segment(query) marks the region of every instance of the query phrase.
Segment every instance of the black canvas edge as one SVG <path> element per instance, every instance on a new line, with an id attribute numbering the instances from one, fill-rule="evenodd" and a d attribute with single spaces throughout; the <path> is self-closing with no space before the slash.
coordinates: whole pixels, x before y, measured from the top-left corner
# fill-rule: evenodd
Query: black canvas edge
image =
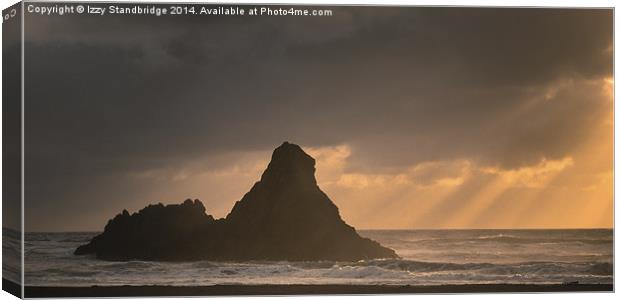
<path id="1" fill-rule="evenodd" d="M 2 168 L 3 175 L 2 180 L 3 187 L 2 194 L 3 215 L 11 217 L 11 222 L 3 218 L 3 233 L 2 240 L 4 245 L 10 237 L 7 233 L 10 229 L 19 239 L 19 248 L 11 253 L 3 253 L 3 270 L 2 289 L 10 294 L 20 298 L 23 298 L 23 287 L 21 283 L 23 279 L 23 202 L 23 105 L 22 101 L 23 91 L 23 2 L 18 2 L 2 11 L 2 53 L 3 59 L 2 70 L 3 78 L 2 83 L 3 87 L 2 92 L 2 123 L 3 127 L 2 132 L 3 146 L 2 157 L 3 161 Z M 11 258 L 19 262 L 14 265 L 18 267 L 19 283 L 12 279 L 6 278 L 4 272 L 7 267 L 6 260 L 10 254 L 19 256 Z"/>

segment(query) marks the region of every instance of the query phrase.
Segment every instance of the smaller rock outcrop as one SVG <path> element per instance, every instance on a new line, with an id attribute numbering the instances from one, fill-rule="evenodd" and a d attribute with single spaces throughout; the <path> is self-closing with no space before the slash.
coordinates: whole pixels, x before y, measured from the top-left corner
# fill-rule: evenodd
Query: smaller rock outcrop
<path id="1" fill-rule="evenodd" d="M 83 254 L 96 253 L 97 258 L 111 260 L 139 259 L 150 260 L 188 260 L 201 258 L 203 254 L 189 244 L 192 240 L 199 238 L 209 226 L 215 222 L 212 216 L 206 214 L 204 205 L 198 200 L 187 200 L 181 204 L 164 205 L 160 203 L 155 205 L 150 205 L 131 215 L 125 210 L 109 221 L 106 226 L 103 233 L 93 238 L 90 243 L 79 247 L 75 250 L 74 254 L 79 255 Z"/>

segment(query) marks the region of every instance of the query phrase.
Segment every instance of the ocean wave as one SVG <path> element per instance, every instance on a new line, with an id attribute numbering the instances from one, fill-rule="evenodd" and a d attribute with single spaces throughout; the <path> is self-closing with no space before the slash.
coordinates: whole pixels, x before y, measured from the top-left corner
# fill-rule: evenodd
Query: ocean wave
<path id="1" fill-rule="evenodd" d="M 466 243 L 497 243 L 520 244 L 568 244 L 572 243 L 581 244 L 591 244 L 595 245 L 604 244 L 613 244 L 613 239 L 605 238 L 598 239 L 588 238 L 549 238 L 527 237 L 499 234 L 497 235 L 491 235 L 462 238 L 434 238 L 414 240 L 410 241 L 404 240 L 401 242 L 416 244 L 443 244 Z"/>
<path id="2" fill-rule="evenodd" d="M 374 266 L 392 270 L 400 270 L 412 272 L 435 272 L 458 271 L 477 271 L 489 274 L 519 274 L 523 273 L 544 275 L 547 274 L 582 274 L 609 275 L 613 275 L 613 264 L 605 262 L 572 263 L 560 262 L 528 262 L 508 264 L 480 263 L 456 263 L 430 262 L 406 260 L 374 260 L 357 262 L 354 266 Z"/>
<path id="3" fill-rule="evenodd" d="M 91 237 L 80 237 L 78 238 L 68 238 L 59 240 L 58 242 L 63 243 L 83 243 L 88 242 L 93 238 Z"/>
<path id="4" fill-rule="evenodd" d="M 52 241 L 52 239 L 45 235 L 41 234 L 36 234 L 38 235 L 26 235 L 25 242 L 47 242 Z"/>
<path id="5" fill-rule="evenodd" d="M 140 270 L 141 269 L 149 269 L 155 266 L 160 263 L 155 262 L 141 261 L 123 261 L 121 262 L 115 262 L 103 264 L 98 266 L 100 268 L 106 270 L 117 270 L 136 269 Z"/>
<path id="6" fill-rule="evenodd" d="M 403 259 L 382 259 L 353 262 L 311 261 L 292 262 L 281 261 L 225 262 L 203 261 L 183 262 L 122 261 L 116 262 L 98 260 L 91 256 L 73 256 L 76 242 L 91 238 L 92 233 L 48 233 L 32 235 L 26 234 L 26 282 L 33 285 L 47 285 L 51 283 L 59 285 L 150 284 L 173 285 L 248 284 L 413 284 L 520 283 L 560 283 L 570 281 L 578 281 L 582 283 L 613 283 L 613 245 L 611 232 L 588 231 L 584 233 L 579 231 L 485 231 L 415 231 L 370 232 L 376 240 L 397 251 Z"/>
<path id="7" fill-rule="evenodd" d="M 613 265 L 609 263 L 578 263 L 530 262 L 515 264 L 471 263 L 453 263 L 431 262 L 393 259 L 361 261 L 352 263 L 344 262 L 286 262 L 236 263 L 210 262 L 206 261 L 180 264 L 172 263 L 134 261 L 103 264 L 95 260 L 79 267 L 75 265 L 58 265 L 28 272 L 27 277 L 35 282 L 43 282 L 46 277 L 70 284 L 74 279 L 95 280 L 105 282 L 131 282 L 135 284 L 192 284 L 188 279 L 221 283 L 234 281 L 239 284 L 263 284 L 272 282 L 291 283 L 354 283 L 377 284 L 435 284 L 458 283 L 559 283 L 567 281 L 592 282 L 609 282 L 613 277 Z"/>
<path id="8" fill-rule="evenodd" d="M 217 267 L 217 264 L 214 263 L 209 261 L 200 261 L 198 262 L 192 263 L 191 266 L 197 268 L 202 269 L 209 268 L 213 268 Z"/>
<path id="9" fill-rule="evenodd" d="M 91 276 L 96 275 L 101 272 L 92 269 L 88 270 L 81 270 L 61 268 L 48 268 L 50 269 L 41 270 L 37 271 L 42 274 L 45 273 L 52 276 L 56 276 L 58 275 L 66 277 L 87 277 Z"/>

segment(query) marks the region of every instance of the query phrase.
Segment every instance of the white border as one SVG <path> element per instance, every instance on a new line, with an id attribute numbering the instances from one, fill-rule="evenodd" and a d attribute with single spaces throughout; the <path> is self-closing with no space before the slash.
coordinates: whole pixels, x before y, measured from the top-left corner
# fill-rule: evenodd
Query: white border
<path id="1" fill-rule="evenodd" d="M 159 2 L 165 3 L 169 2 L 182 3 L 192 2 L 199 3 L 221 3 L 226 4 L 240 3 L 251 4 L 260 3 L 285 4 L 345 5 L 417 6 L 489 6 L 512 7 L 611 7 L 616 8 L 616 1 L 608 0 L 592 0 L 588 1 L 568 0 L 524 0 L 520 1 L 494 0 L 453 0 L 445 1 L 417 0 L 357 0 L 353 1 L 341 0 L 274 0 L 262 1 L 250 0 L 232 1 L 228 0 L 210 1 L 153 0 L 151 1 L 117 1 L 128 3 L 136 2 L 140 3 Z M 460 299 L 477 299 L 487 297 L 510 299 L 532 298 L 537 299 L 581 299 L 587 297 L 614 299 L 616 295 L 609 293 L 544 293 L 540 294 L 469 294 L 447 295 L 414 295 L 420 299 L 452 299 L 456 296 Z M 620 109 L 616 106 L 614 102 L 614 216 L 618 216 L 618 208 L 615 204 L 615 191 L 620 182 L 615 175 L 616 163 L 615 157 L 619 150 L 615 134 L 619 126 L 615 122 L 615 115 Z M 339 299 L 360 299 L 370 297 L 375 299 L 400 298 L 409 297 L 413 295 L 378 295 L 376 296 L 330 296 Z M 24 91 L 24 61 L 22 61 L 22 147 L 24 147 L 23 131 L 24 127 L 23 103 Z M 617 52 L 615 45 L 616 36 L 618 33 L 614 10 L 614 79 L 616 73 L 615 56 Z M 0 0 L 0 7 L 3 9 L 17 3 L 13 0 Z M 290 299 L 318 299 L 323 296 L 291 296 Z M 0 294 L 0 299 L 16 299 L 11 295 L 3 291 Z M 24 231 L 24 208 L 22 199 L 22 236 Z M 254 297 L 226 297 L 226 299 L 249 299 Z M 614 246 L 618 240 L 618 234 L 614 229 Z M 618 247 L 614 247 L 614 254 L 616 258 L 618 253 Z M 0 133 L 2 129 L 2 117 L 0 113 Z M 88 1 L 56 1 L 60 2 L 90 2 Z M 178 298 L 159 297 L 156 299 L 176 299 Z M 615 286 L 620 282 L 616 276 L 614 282 Z M 23 29 L 22 31 L 22 56 L 23 54 Z M 22 11 L 22 30 L 24 22 L 24 17 Z M 614 85 L 614 99 L 616 99 L 616 90 Z M 23 154 L 22 156 L 22 171 L 24 166 Z M 45 1 L 26 1 L 30 2 L 47 2 Z M 24 194 L 24 189 L 22 185 L 22 198 Z M 24 179 L 24 173 L 22 172 L 22 183 Z M 22 255 L 22 268 L 24 263 L 24 259 Z M 0 192 L 3 184 L 0 181 Z M 614 272 L 618 266 L 614 264 Z M 24 242 L 22 237 L 22 247 L 24 247 Z M 24 277 L 22 272 L 22 282 L 24 282 Z M 0 161 L 0 170 L 3 165 Z M 149 299 L 144 297 L 140 299 Z"/>

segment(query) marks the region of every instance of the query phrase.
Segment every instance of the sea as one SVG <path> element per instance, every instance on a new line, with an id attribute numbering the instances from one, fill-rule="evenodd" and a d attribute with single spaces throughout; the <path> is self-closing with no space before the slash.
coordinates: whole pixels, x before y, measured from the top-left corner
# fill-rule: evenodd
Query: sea
<path id="1" fill-rule="evenodd" d="M 76 247 L 89 241 L 96 233 L 27 233 L 25 237 L 25 284 L 31 286 L 78 286 L 155 285 L 192 286 L 223 284 L 336 284 L 429 285 L 462 284 L 521 283 L 538 284 L 577 283 L 613 283 L 613 231 L 608 229 L 570 230 L 360 230 L 359 234 L 377 241 L 396 251 L 401 259 L 381 259 L 350 262 L 317 261 L 299 262 L 278 261 L 218 262 L 210 261 L 178 262 L 125 261 L 119 262 L 98 260 L 91 256 L 76 256 L 72 254 Z"/>

